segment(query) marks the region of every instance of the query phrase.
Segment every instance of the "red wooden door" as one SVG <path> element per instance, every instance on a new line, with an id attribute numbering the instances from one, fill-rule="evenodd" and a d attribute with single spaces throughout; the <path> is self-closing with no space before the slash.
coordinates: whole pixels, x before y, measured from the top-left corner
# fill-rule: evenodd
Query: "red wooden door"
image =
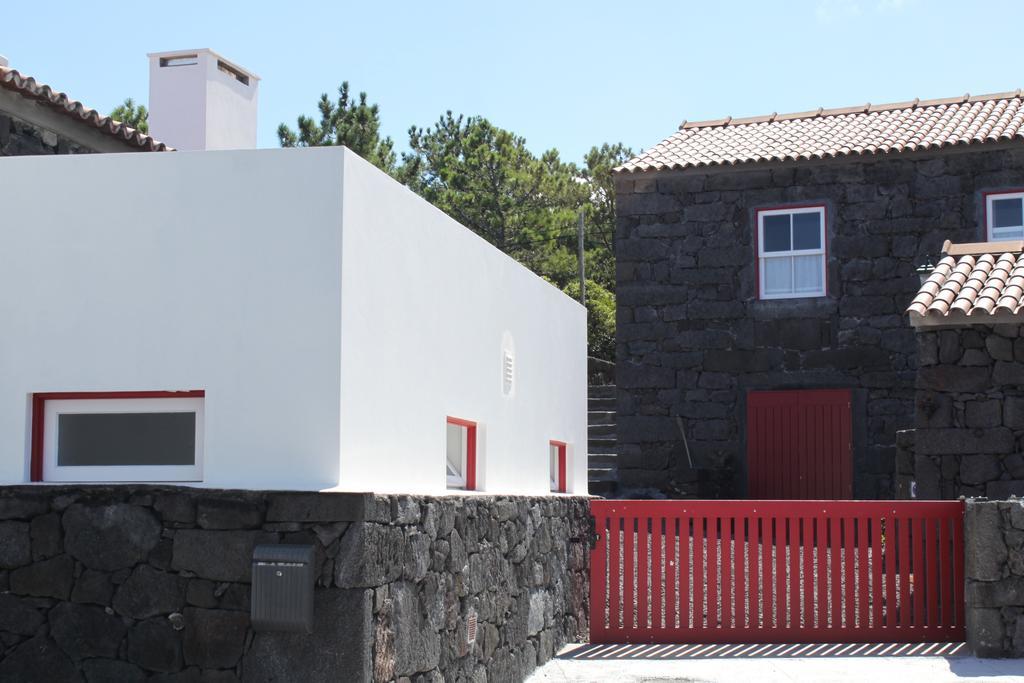
<path id="1" fill-rule="evenodd" d="M 747 443 L 748 497 L 752 499 L 852 499 L 852 457 L 851 392 L 847 389 L 819 390 L 751 391 L 747 398 Z"/>

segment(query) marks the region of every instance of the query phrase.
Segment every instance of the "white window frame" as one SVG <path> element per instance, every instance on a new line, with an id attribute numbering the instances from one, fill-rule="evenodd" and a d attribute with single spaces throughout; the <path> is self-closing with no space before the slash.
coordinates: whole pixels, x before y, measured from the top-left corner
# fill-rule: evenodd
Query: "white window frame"
<path id="1" fill-rule="evenodd" d="M 455 422 L 448 421 L 446 424 L 445 464 L 446 480 L 446 485 L 448 489 L 454 489 L 465 490 L 467 486 L 466 478 L 468 461 L 468 452 L 469 428 Z M 454 427 L 460 432 L 460 439 L 461 457 L 459 471 L 457 475 L 448 474 L 448 462 L 447 453 L 449 429 Z"/>
<path id="2" fill-rule="evenodd" d="M 769 209 L 761 209 L 756 211 L 757 216 L 758 272 L 759 284 L 758 288 L 759 300 L 806 298 L 819 298 L 827 295 L 826 207 L 822 205 L 815 206 Z M 801 214 L 803 213 L 818 213 L 820 217 L 820 248 L 782 251 L 764 252 L 764 216 Z M 766 294 L 766 261 L 772 258 L 785 257 L 808 256 L 821 255 L 821 286 L 820 290 L 770 294 Z"/>
<path id="3" fill-rule="evenodd" d="M 204 446 L 204 398 L 200 397 L 162 398 L 122 398 L 66 399 L 47 400 L 44 407 L 43 426 L 43 481 L 54 482 L 147 482 L 202 481 Z M 58 466 L 58 417 L 63 414 L 111 414 L 116 413 L 195 413 L 195 465 L 146 465 Z"/>
<path id="4" fill-rule="evenodd" d="M 994 242 L 1024 239 L 1024 225 L 1020 226 L 1020 234 L 1012 236 L 1007 236 L 995 237 L 993 233 L 996 228 L 993 227 L 993 220 L 994 216 L 993 203 L 996 200 L 1019 199 L 1024 203 L 1024 191 L 1015 191 L 1013 192 L 1006 192 L 988 193 L 985 198 L 986 232 L 986 239 L 990 242 Z M 1001 230 L 1018 229 L 1011 226 L 1012 227 L 997 228 Z"/>

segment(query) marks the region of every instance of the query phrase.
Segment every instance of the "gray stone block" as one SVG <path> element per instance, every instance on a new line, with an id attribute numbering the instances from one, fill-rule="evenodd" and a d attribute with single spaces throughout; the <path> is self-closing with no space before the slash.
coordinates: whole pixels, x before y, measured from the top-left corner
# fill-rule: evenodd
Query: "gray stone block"
<path id="1" fill-rule="evenodd" d="M 978 581 L 997 581 L 1003 577 L 1003 570 L 1007 557 L 1007 549 L 1004 542 L 1002 530 L 1002 517 L 997 502 L 972 502 L 966 506 L 964 526 L 965 550 L 965 570 L 967 579 Z"/>
<path id="2" fill-rule="evenodd" d="M 218 497 L 206 499 L 200 499 L 197 504 L 196 522 L 203 529 L 252 529 L 259 528 L 263 519 L 262 507 L 258 501 L 243 499 L 229 499 Z"/>
<path id="3" fill-rule="evenodd" d="M 1006 655 L 1003 647 L 1004 627 L 1002 617 L 998 609 L 967 607 L 966 612 L 966 635 L 968 649 L 977 657 L 1001 657 Z"/>
<path id="4" fill-rule="evenodd" d="M 113 601 L 113 607 L 120 614 L 136 619 L 143 619 L 162 614 L 168 614 L 180 610 L 185 602 L 186 579 L 171 573 L 159 571 L 146 565 L 139 565 L 118 589 Z"/>
<path id="5" fill-rule="evenodd" d="M 305 493 L 283 494 L 278 493 L 270 497 L 266 517 L 267 522 L 291 521 L 296 522 L 355 522 L 364 519 L 366 506 L 373 496 L 359 493 Z"/>
<path id="6" fill-rule="evenodd" d="M 341 539 L 335 562 L 335 584 L 341 588 L 376 587 L 395 580 L 402 575 L 406 541 L 404 532 L 400 528 L 371 523 L 353 524 Z"/>
<path id="7" fill-rule="evenodd" d="M 103 506 L 88 506 L 73 503 L 64 513 L 62 521 L 65 533 L 65 547 L 70 554 L 89 568 L 109 571 L 131 567 L 144 560 L 159 541 L 161 526 L 151 511 L 143 506 L 120 504 Z"/>
<path id="8" fill-rule="evenodd" d="M 240 530 L 232 531 L 198 530 L 181 529 L 174 533 L 172 568 L 177 571 L 188 571 L 199 577 L 217 581 L 233 581 L 248 582 L 250 578 L 253 547 L 258 543 L 276 540 L 275 536 L 264 532 Z"/>
<path id="9" fill-rule="evenodd" d="M 13 571 L 10 576 L 10 590 L 16 594 L 40 597 L 48 597 L 64 600 L 68 599 L 72 585 L 74 569 L 74 561 L 66 555 L 60 555 L 56 557 L 40 561 Z"/>
<path id="10" fill-rule="evenodd" d="M 62 602 L 48 615 L 52 636 L 57 643 L 68 655 L 77 660 L 93 657 L 115 657 L 126 632 L 126 627 L 120 618 L 107 614 L 103 608 L 96 606 Z"/>
<path id="11" fill-rule="evenodd" d="M 9 569 L 19 567 L 27 564 L 32 560 L 30 528 L 29 523 L 14 521 L 0 522 L 0 569 Z"/>
<path id="12" fill-rule="evenodd" d="M 278 683 L 282 681 L 371 681 L 371 654 L 373 650 L 372 607 L 372 591 L 360 589 L 353 590 L 323 589 L 316 592 L 313 634 L 309 635 L 301 633 L 257 632 L 250 647 L 243 656 L 241 664 L 241 679 L 253 683 Z"/>
<path id="13" fill-rule="evenodd" d="M 185 608 L 184 614 L 185 626 L 183 633 L 183 655 L 185 664 L 198 666 L 205 669 L 227 669 L 234 668 L 241 658 L 243 653 L 247 631 L 249 627 L 249 615 L 244 612 L 195 608 Z"/>
<path id="14" fill-rule="evenodd" d="M 128 661 L 151 671 L 172 673 L 181 670 L 183 666 L 181 640 L 181 632 L 174 629 L 170 621 L 165 617 L 155 617 L 135 623 L 128 632 L 125 655 Z"/>
<path id="15" fill-rule="evenodd" d="M 0 681 L 15 681 L 19 683 L 85 683 L 81 673 L 66 654 L 47 636 L 37 636 L 22 643 L 9 652 L 4 659 L 0 661 Z"/>

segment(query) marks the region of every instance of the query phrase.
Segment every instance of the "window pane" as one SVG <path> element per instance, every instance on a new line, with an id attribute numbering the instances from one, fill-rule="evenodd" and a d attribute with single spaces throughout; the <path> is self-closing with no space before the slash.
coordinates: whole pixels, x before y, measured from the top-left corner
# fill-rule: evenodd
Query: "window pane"
<path id="1" fill-rule="evenodd" d="M 1010 199 L 994 199 L 992 202 L 992 228 L 1016 226 L 1021 226 L 1024 222 L 1024 205 L 1021 198 L 1014 198 Z"/>
<path id="2" fill-rule="evenodd" d="M 793 214 L 793 249 L 797 250 L 804 249 L 821 249 L 821 214 L 817 212 L 810 213 L 799 213 Z"/>
<path id="3" fill-rule="evenodd" d="M 1007 240 L 1024 239 L 1024 228 L 1017 226 L 1018 227 L 995 228 L 992 229 L 992 234 L 993 240 Z"/>
<path id="4" fill-rule="evenodd" d="M 559 487 L 559 474 L 558 470 L 559 458 L 559 447 L 551 443 L 549 451 L 550 469 L 550 490 L 557 491 Z"/>
<path id="5" fill-rule="evenodd" d="M 59 466 L 159 466 L 194 465 L 196 448 L 195 438 L 196 414 L 189 412 L 176 413 L 112 413 L 58 414 L 57 462 Z"/>
<path id="6" fill-rule="evenodd" d="M 823 263 L 824 255 L 813 255 L 811 256 L 800 256 L 794 257 L 794 292 L 806 292 L 813 293 L 822 291 Z"/>
<path id="7" fill-rule="evenodd" d="M 780 251 L 788 251 L 791 249 L 790 234 L 790 214 L 783 214 L 781 215 L 768 215 L 763 217 L 764 241 L 763 248 L 765 252 Z"/>
<path id="8" fill-rule="evenodd" d="M 777 294 L 790 293 L 792 290 L 791 277 L 791 257 L 774 257 L 762 259 L 764 271 L 765 294 Z"/>
<path id="9" fill-rule="evenodd" d="M 465 447 L 465 428 L 457 424 L 447 423 L 447 471 L 449 476 L 462 477 Z"/>

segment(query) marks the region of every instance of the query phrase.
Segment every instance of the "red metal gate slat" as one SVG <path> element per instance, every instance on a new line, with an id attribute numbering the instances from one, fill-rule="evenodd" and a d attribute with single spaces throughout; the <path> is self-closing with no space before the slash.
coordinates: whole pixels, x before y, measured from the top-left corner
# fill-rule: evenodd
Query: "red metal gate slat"
<path id="1" fill-rule="evenodd" d="M 736 566 L 736 628 L 745 629 L 750 627 L 748 620 L 748 587 L 750 583 L 748 575 L 751 569 L 751 546 L 753 534 L 750 528 L 752 517 L 736 517 L 736 547 L 734 559 Z"/>
<path id="2" fill-rule="evenodd" d="M 802 605 L 801 610 L 801 627 L 806 628 L 813 628 L 814 618 L 813 565 L 813 529 L 814 519 L 808 515 L 801 519 L 801 550 L 803 558 L 803 575 L 802 586 L 807 586 L 806 590 L 801 590 Z"/>
<path id="3" fill-rule="evenodd" d="M 834 516 L 829 519 L 829 549 L 831 569 L 830 574 L 830 629 L 839 630 L 842 626 L 842 599 L 840 573 L 841 526 L 839 516 Z"/>
<path id="4" fill-rule="evenodd" d="M 923 560 L 927 568 L 927 594 L 926 623 L 936 633 L 941 627 L 938 611 L 938 594 L 939 590 L 938 577 L 938 570 L 941 557 L 937 552 L 937 520 L 929 515 L 925 521 L 925 529 L 924 539 L 926 550 Z"/>
<path id="5" fill-rule="evenodd" d="M 939 545 L 939 570 L 940 576 L 939 580 L 942 626 L 947 629 L 953 627 L 956 623 L 953 616 L 953 603 L 954 597 L 952 576 L 954 572 L 954 565 L 951 547 L 952 540 L 951 529 L 951 521 L 947 518 L 940 518 L 939 523 L 939 531 L 938 535 Z"/>
<path id="6" fill-rule="evenodd" d="M 953 607 L 955 611 L 955 628 L 960 633 L 964 632 L 965 623 L 964 606 L 964 582 L 963 523 L 963 513 L 952 520 L 953 538 L 953 557 L 954 563 L 953 580 L 954 594 Z"/>
<path id="7" fill-rule="evenodd" d="M 845 601 L 844 617 L 846 630 L 854 630 L 854 611 L 855 607 L 854 596 L 854 583 L 855 575 L 853 559 L 856 530 L 855 518 L 847 515 L 844 519 L 845 548 L 842 560 L 843 566 Z"/>
<path id="8" fill-rule="evenodd" d="M 635 598 L 634 583 L 635 579 L 634 564 L 635 528 L 636 518 L 630 515 L 624 517 L 624 575 L 622 580 L 623 586 L 623 599 L 622 603 L 623 613 L 623 629 L 632 630 L 637 627 L 635 620 Z M 627 642 L 631 641 L 627 637 Z"/>
<path id="9" fill-rule="evenodd" d="M 604 635 L 608 603 L 606 599 L 607 573 L 607 555 L 606 551 L 608 540 L 606 529 L 608 522 L 607 516 L 596 516 L 595 523 L 597 538 L 591 560 L 590 624 L 592 637 L 600 638 Z"/>
<path id="10" fill-rule="evenodd" d="M 926 523 L 924 519 L 914 519 L 912 528 L 913 540 L 913 559 L 912 570 L 914 579 L 911 584 L 915 628 L 921 631 L 922 637 L 925 633 L 924 610 L 925 591 L 927 585 L 926 578 L 926 572 L 924 562 L 925 550 L 924 531 Z"/>
<path id="11" fill-rule="evenodd" d="M 651 520 L 646 517 L 637 517 L 637 524 L 636 550 L 637 558 L 637 595 L 636 628 L 643 630 L 648 628 L 649 604 L 648 598 L 650 587 L 648 577 L 649 524 Z"/>
<path id="12" fill-rule="evenodd" d="M 776 617 L 775 628 L 781 630 L 786 629 L 786 573 L 785 550 L 785 527 L 784 516 L 773 516 L 774 556 L 775 586 L 775 611 Z"/>
<path id="13" fill-rule="evenodd" d="M 771 517 L 762 511 L 759 517 L 759 559 L 761 564 L 760 581 L 760 602 L 762 606 L 759 612 L 759 628 L 767 630 L 772 629 L 773 613 L 772 589 L 773 581 L 771 556 L 772 550 L 772 537 L 771 533 L 772 525 Z"/>
<path id="14" fill-rule="evenodd" d="M 882 629 L 884 625 L 882 610 L 883 581 L 881 539 L 881 520 L 877 514 L 872 517 L 870 531 L 871 537 L 871 626 L 876 629 Z"/>
<path id="15" fill-rule="evenodd" d="M 622 623 L 620 617 L 620 602 L 622 583 L 621 556 L 621 516 L 613 514 L 610 518 L 610 524 L 608 554 L 609 574 L 609 631 L 614 631 L 622 628 Z"/>
<path id="16" fill-rule="evenodd" d="M 691 517 L 687 515 L 680 518 L 678 524 L 679 564 L 679 618 L 680 628 L 685 631 L 690 630 L 691 594 L 691 576 L 692 572 L 691 549 Z"/>
<path id="17" fill-rule="evenodd" d="M 670 629 L 676 628 L 676 587 L 679 583 L 679 560 L 676 554 L 676 517 L 665 517 L 665 628 Z"/>
<path id="18" fill-rule="evenodd" d="M 869 619 L 870 603 L 868 591 L 869 563 L 869 538 L 870 517 L 858 517 L 858 526 L 857 549 L 856 555 L 857 559 L 857 629 L 869 629 Z"/>
<path id="19" fill-rule="evenodd" d="M 704 592 L 706 584 L 704 574 L 704 526 L 705 520 L 704 516 L 695 514 L 693 518 L 693 597 L 692 601 L 693 615 L 693 629 L 704 629 Z"/>
<path id="20" fill-rule="evenodd" d="M 788 534 L 787 535 L 789 575 L 788 588 L 788 620 L 789 628 L 799 628 L 800 575 L 799 570 L 799 518 L 794 516 L 787 519 Z"/>
<path id="21" fill-rule="evenodd" d="M 901 629 L 909 629 L 911 625 L 911 610 L 909 602 L 909 570 L 911 559 L 909 533 L 909 520 L 905 517 L 899 517 L 898 522 L 898 530 L 899 538 L 897 548 L 897 563 L 899 574 L 898 592 L 899 624 Z"/>
<path id="22" fill-rule="evenodd" d="M 661 516 L 652 518 L 651 553 L 651 600 L 652 628 L 657 629 L 664 628 L 662 613 L 662 605 L 665 583 L 662 576 L 662 527 L 664 520 Z"/>
<path id="23" fill-rule="evenodd" d="M 718 622 L 717 616 L 719 603 L 718 595 L 719 571 L 719 531 L 718 527 L 720 520 L 717 516 L 708 518 L 706 528 L 707 558 L 706 562 L 707 584 L 706 592 L 707 596 L 707 612 L 708 628 L 718 628 Z"/>
<path id="24" fill-rule="evenodd" d="M 828 623 L 827 604 L 828 587 L 827 580 L 827 520 L 824 509 L 819 509 L 815 525 L 815 551 L 817 555 L 815 589 L 815 603 L 817 607 L 815 611 L 815 628 L 823 630 L 827 628 Z"/>

